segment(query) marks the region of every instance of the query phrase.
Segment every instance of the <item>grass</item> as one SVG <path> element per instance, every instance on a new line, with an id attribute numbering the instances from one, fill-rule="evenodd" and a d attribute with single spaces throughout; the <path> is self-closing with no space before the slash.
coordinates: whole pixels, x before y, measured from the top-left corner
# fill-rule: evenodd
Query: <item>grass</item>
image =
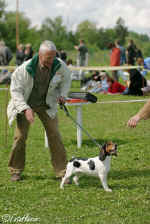
<path id="1" fill-rule="evenodd" d="M 149 148 L 150 140 L 150 121 L 141 121 L 136 129 L 130 129 L 126 127 L 127 120 L 139 110 L 143 105 L 143 103 L 98 104 L 91 104 L 83 106 L 83 127 L 101 144 L 108 140 L 112 140 L 118 144 L 118 158 L 112 158 L 112 164 L 108 179 L 108 183 L 114 192 L 110 193 L 105 193 L 98 179 L 93 177 L 82 177 L 80 180 L 80 186 L 78 187 L 73 184 L 65 187 L 64 191 L 59 189 L 59 182 L 55 178 L 49 158 L 49 154 L 48 150 L 44 148 L 44 130 L 38 118 L 34 125 L 31 127 L 27 144 L 27 150 L 26 167 L 24 173 L 24 180 L 17 183 L 10 182 L 10 177 L 7 166 L 13 138 L 13 132 L 14 126 L 8 130 L 8 148 L 5 147 L 4 142 L 5 110 L 3 109 L 5 104 L 5 93 L 0 92 L 0 117 L 0 138 L 1 142 L 0 149 L 0 175 L 1 179 L 0 186 L 0 223 L 5 223 L 4 215 L 8 215 L 7 223 L 21 223 L 63 224 L 150 224 L 150 214 L 150 152 Z M 89 157 L 98 155 L 99 150 L 84 133 L 83 136 L 83 144 L 81 149 L 77 149 L 76 142 L 76 127 L 63 111 L 59 110 L 60 129 L 64 144 L 69 158 L 73 156 Z M 140 99 L 142 97 L 97 95 L 99 101 L 103 101 L 133 99 Z M 75 81 L 72 86 L 72 90 L 79 90 L 79 84 Z M 76 114 L 74 107 L 68 107 L 70 112 L 75 118 Z M 25 216 L 31 219 L 30 221 L 20 220 Z"/>

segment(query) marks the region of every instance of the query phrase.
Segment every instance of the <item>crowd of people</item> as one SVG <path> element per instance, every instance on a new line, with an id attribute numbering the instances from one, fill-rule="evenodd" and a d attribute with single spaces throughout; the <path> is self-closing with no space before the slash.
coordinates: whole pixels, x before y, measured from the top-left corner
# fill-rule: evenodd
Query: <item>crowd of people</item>
<path id="1" fill-rule="evenodd" d="M 121 45 L 119 40 L 117 40 L 113 43 L 110 43 L 108 46 L 110 58 L 110 66 L 135 65 L 143 66 L 144 68 L 133 69 L 129 70 L 114 70 L 110 73 L 103 71 L 94 71 L 90 77 L 86 78 L 85 76 L 85 72 L 81 71 L 72 71 L 72 76 L 78 76 L 77 79 L 81 80 L 81 89 L 84 91 L 88 91 L 93 93 L 116 94 L 120 94 L 127 95 L 125 94 L 133 95 L 137 95 L 141 96 L 150 92 L 150 86 L 149 81 L 146 80 L 146 75 L 150 67 L 150 57 L 144 59 L 142 51 L 137 47 L 133 40 L 129 40 L 126 48 Z M 23 44 L 18 44 L 16 52 L 16 65 L 19 66 L 26 61 L 32 58 L 34 54 L 32 47 L 30 43 L 29 43 L 24 46 Z M 82 67 L 88 65 L 88 49 L 86 45 L 84 40 L 79 40 L 79 44 L 73 47 L 78 51 L 76 65 Z M 12 58 L 12 53 L 10 49 L 5 45 L 4 41 L 0 41 L 0 65 L 9 65 Z M 68 59 L 68 55 L 64 49 L 60 49 L 56 51 L 56 57 L 60 59 L 67 64 L 67 66 L 71 68 L 74 64 L 72 59 Z M 0 83 L 10 82 L 10 78 L 11 74 L 7 70 L 3 70 L 1 74 L 0 79 Z"/>
<path id="2" fill-rule="evenodd" d="M 134 95 L 142 96 L 150 92 L 150 86 L 149 81 L 146 80 L 146 75 L 148 71 L 149 69 L 150 71 L 150 57 L 144 59 L 142 52 L 135 44 L 133 40 L 129 40 L 127 47 L 121 46 L 119 40 L 114 41 L 116 42 L 108 44 L 108 49 L 110 49 L 110 66 L 117 66 L 128 65 L 126 66 L 134 65 L 143 66 L 143 68 L 140 67 L 136 69 L 131 69 L 121 70 L 116 70 L 112 71 L 112 74 L 108 74 L 108 73 L 104 71 L 100 72 L 98 71 L 93 73 L 90 77 L 86 78 L 83 79 L 82 84 L 83 82 L 82 90 L 84 90 L 95 93 L 113 94 Z M 122 80 L 119 79 L 121 78 Z"/>

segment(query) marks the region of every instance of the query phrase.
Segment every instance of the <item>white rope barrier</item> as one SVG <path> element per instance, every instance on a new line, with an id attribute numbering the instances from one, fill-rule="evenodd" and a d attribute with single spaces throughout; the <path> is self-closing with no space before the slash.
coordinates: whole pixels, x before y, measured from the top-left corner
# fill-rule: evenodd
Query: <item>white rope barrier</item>
<path id="1" fill-rule="evenodd" d="M 108 104 L 121 103 L 128 103 L 141 102 L 145 102 L 149 101 L 149 99 L 145 99 L 143 100 L 124 100 L 120 101 L 122 100 L 110 101 L 99 101 L 96 103 L 101 104 Z"/>
<path id="2" fill-rule="evenodd" d="M 83 71 L 90 71 L 88 70 L 96 71 L 94 70 L 98 71 L 102 71 L 105 70 L 109 71 L 120 70 L 128 70 L 132 69 L 143 68 L 143 66 L 95 66 L 79 67 L 72 66 L 68 68 L 70 68 L 70 70 L 76 71 L 74 70 L 78 71 L 82 70 Z"/>
<path id="3" fill-rule="evenodd" d="M 143 68 L 143 66 L 131 66 L 125 65 L 127 66 L 91 66 L 79 67 L 73 66 L 69 67 L 70 70 L 75 71 L 75 70 L 78 71 L 91 71 L 89 70 L 96 71 L 94 70 L 98 71 L 101 71 L 105 70 L 109 71 L 120 70 L 127 70 L 139 68 Z M 9 70 L 14 70 L 18 67 L 14 66 L 0 66 L 0 70 L 6 69 Z"/>

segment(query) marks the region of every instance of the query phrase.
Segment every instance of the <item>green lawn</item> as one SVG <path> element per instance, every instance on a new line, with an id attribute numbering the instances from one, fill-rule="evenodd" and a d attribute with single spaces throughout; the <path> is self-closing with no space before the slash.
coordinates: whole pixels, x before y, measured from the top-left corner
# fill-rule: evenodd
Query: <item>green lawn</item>
<path id="1" fill-rule="evenodd" d="M 7 165 L 13 139 L 13 132 L 14 126 L 8 130 L 8 147 L 5 146 L 5 109 L 1 109 L 5 107 L 5 94 L 0 91 L 0 139 L 1 143 L 0 148 L 0 175 L 1 179 L 0 184 L 0 223 L 21 223 L 62 224 L 150 224 L 150 152 L 149 148 L 150 142 L 150 121 L 141 121 L 136 129 L 130 129 L 126 127 L 127 120 L 139 110 L 145 103 L 141 103 L 95 104 L 91 104 L 83 106 L 83 127 L 101 144 L 108 140 L 112 140 L 118 144 L 118 157 L 112 158 L 112 163 L 111 170 L 109 174 L 108 183 L 113 191 L 112 193 L 104 192 L 99 180 L 93 177 L 81 177 L 80 182 L 80 186 L 71 185 L 65 186 L 64 190 L 60 190 L 59 186 L 60 182 L 56 181 L 49 158 L 49 154 L 48 150 L 44 148 L 44 131 L 38 119 L 31 128 L 27 144 L 27 150 L 26 167 L 24 173 L 24 180 L 17 183 L 10 182 L 10 174 L 9 176 Z M 99 150 L 87 136 L 83 133 L 83 144 L 81 149 L 77 149 L 76 142 L 76 128 L 74 124 L 65 114 L 64 112 L 59 109 L 59 113 L 60 129 L 69 160 L 72 156 L 91 157 L 98 156 Z M 145 97 L 117 96 L 98 95 L 98 101 L 103 101 L 133 99 L 145 99 Z M 76 112 L 74 107 L 68 107 L 70 112 L 75 118 Z M 79 85 L 74 81 L 72 90 L 78 90 Z M 22 218 L 26 216 L 28 220 Z M 7 214 L 7 220 L 5 219 Z"/>

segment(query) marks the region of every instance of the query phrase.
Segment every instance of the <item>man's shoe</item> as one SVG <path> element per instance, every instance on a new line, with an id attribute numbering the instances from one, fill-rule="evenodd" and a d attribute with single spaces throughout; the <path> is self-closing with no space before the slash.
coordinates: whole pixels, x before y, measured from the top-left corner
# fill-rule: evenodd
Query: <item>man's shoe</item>
<path id="1" fill-rule="evenodd" d="M 15 182 L 16 181 L 20 181 L 21 179 L 21 178 L 20 174 L 19 174 L 13 173 L 15 174 L 12 174 L 11 178 L 12 179 L 10 180 Z"/>

